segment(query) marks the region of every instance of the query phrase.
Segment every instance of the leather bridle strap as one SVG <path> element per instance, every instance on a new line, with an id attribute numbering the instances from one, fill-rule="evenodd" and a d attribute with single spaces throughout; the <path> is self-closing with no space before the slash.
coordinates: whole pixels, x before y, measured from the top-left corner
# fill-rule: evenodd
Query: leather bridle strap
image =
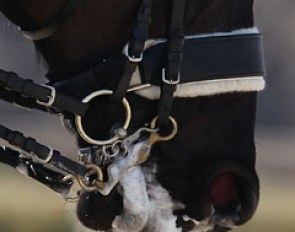
<path id="1" fill-rule="evenodd" d="M 116 89 L 111 99 L 121 100 L 126 94 L 130 84 L 130 81 L 139 63 L 142 62 L 145 43 L 148 37 L 149 28 L 152 18 L 151 19 L 152 4 L 152 0 L 143 0 L 140 7 L 134 32 L 133 38 L 125 49 L 125 53 L 126 59 L 124 70 Z"/>
<path id="2" fill-rule="evenodd" d="M 65 196 L 69 193 L 71 188 L 74 184 L 72 180 L 64 180 L 65 174 L 39 163 L 35 162 L 31 157 L 25 156 L 20 152 L 4 146 L 0 146 L 0 162 L 10 166 L 14 168 L 22 174 L 32 178 L 41 183 L 45 185 L 54 191 Z"/>
<path id="3" fill-rule="evenodd" d="M 83 116 L 87 108 L 87 104 L 82 103 L 80 101 L 57 92 L 53 87 L 35 84 L 32 80 L 24 79 L 21 78 L 16 74 L 12 72 L 8 72 L 0 69 L 0 90 L 4 90 L 13 95 L 15 99 L 24 99 L 23 101 L 31 108 L 41 108 L 37 106 L 39 105 L 44 106 L 50 108 L 54 111 L 64 112 L 64 111 Z M 20 102 L 23 100 L 16 100 L 16 102 Z"/>
<path id="4" fill-rule="evenodd" d="M 21 28 L 21 30 L 23 34 L 26 38 L 30 40 L 37 41 L 45 39 L 49 37 L 67 20 L 72 16 L 78 7 L 83 1 L 84 0 L 66 0 L 61 9 L 54 17 L 47 22 L 44 26 L 27 29 L 25 28 Z"/>
<path id="5" fill-rule="evenodd" d="M 63 156 L 60 152 L 49 147 L 39 143 L 34 139 L 29 137 L 25 137 L 21 132 L 11 130 L 1 125 L 0 126 L 0 138 L 6 141 L 10 144 L 27 153 L 32 155 L 37 161 L 44 164 L 48 164 L 57 168 L 69 174 L 77 175 L 81 176 L 85 176 L 87 172 L 87 168 L 86 167 Z"/>
<path id="6" fill-rule="evenodd" d="M 180 81 L 181 73 L 180 74 L 183 52 L 184 38 L 183 25 L 185 12 L 186 0 L 173 0 L 172 7 L 171 21 L 170 28 L 170 33 L 168 41 L 168 55 L 167 64 L 166 68 L 162 71 L 162 80 L 161 93 L 158 112 L 158 121 L 159 125 L 164 125 L 168 123 L 172 107 L 173 99 L 173 93 L 176 91 L 177 85 Z"/>

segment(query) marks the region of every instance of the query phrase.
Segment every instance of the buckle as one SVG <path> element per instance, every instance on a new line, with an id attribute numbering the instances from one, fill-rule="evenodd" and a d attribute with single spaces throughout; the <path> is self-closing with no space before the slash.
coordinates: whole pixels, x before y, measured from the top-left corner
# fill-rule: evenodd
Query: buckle
<path id="1" fill-rule="evenodd" d="M 44 102 L 37 100 L 36 102 L 41 105 L 48 107 L 51 107 L 53 104 L 55 100 L 56 96 L 56 91 L 54 87 L 46 85 L 41 85 L 44 87 L 50 90 L 51 91 L 49 96 L 47 97 L 49 98 L 48 102 Z"/>
<path id="2" fill-rule="evenodd" d="M 137 63 L 141 62 L 143 59 L 143 52 L 141 52 L 140 56 L 138 58 L 134 56 L 130 56 L 129 51 L 129 44 L 128 44 L 124 47 L 123 52 L 126 57 L 127 57 L 130 62 Z"/>
<path id="3" fill-rule="evenodd" d="M 163 83 L 170 85 L 178 85 L 180 82 L 180 78 L 181 76 L 179 71 L 178 74 L 177 80 L 173 80 L 173 79 L 168 80 L 166 77 L 166 70 L 164 67 L 162 70 L 162 79 Z"/>
<path id="4" fill-rule="evenodd" d="M 44 164 L 48 164 L 52 159 L 54 154 L 54 149 L 48 146 L 47 147 L 49 150 L 47 157 L 44 159 L 39 158 L 37 155 L 33 155 L 33 159 L 40 163 Z"/>

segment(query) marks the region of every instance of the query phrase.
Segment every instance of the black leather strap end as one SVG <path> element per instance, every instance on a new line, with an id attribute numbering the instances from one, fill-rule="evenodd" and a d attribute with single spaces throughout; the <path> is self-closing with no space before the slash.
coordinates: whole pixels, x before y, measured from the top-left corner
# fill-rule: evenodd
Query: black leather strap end
<path id="1" fill-rule="evenodd" d="M 134 72 L 135 72 L 137 65 L 137 63 L 131 62 L 126 58 L 125 60 L 125 64 L 126 63 L 124 68 L 123 73 L 119 82 L 117 86 L 117 88 L 112 96 L 112 99 L 115 100 L 121 100 L 126 94 L 130 84 L 130 82 Z"/>

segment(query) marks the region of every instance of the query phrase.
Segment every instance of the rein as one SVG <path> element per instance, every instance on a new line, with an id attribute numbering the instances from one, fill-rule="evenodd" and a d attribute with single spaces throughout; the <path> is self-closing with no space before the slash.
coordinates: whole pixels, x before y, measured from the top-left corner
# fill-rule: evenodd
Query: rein
<path id="1" fill-rule="evenodd" d="M 184 35 L 183 25 L 186 0 L 173 0 L 171 12 L 171 20 L 169 33 L 167 41 L 157 43 L 149 49 L 145 49 L 149 37 L 148 32 L 151 21 L 152 0 L 142 0 L 138 15 L 133 37 L 125 47 L 123 52 L 105 60 L 88 70 L 67 80 L 55 80 L 47 85 L 39 85 L 30 80 L 26 80 L 11 72 L 0 70 L 0 99 L 29 108 L 33 108 L 47 112 L 74 116 L 76 131 L 72 132 L 78 134 L 90 145 L 79 150 L 79 162 L 72 161 L 64 156 L 58 151 L 39 143 L 35 139 L 26 137 L 19 132 L 11 130 L 0 125 L 0 137 L 22 151 L 19 152 L 5 147 L 0 148 L 0 161 L 15 167 L 22 166 L 26 169 L 28 175 L 45 184 L 55 191 L 64 195 L 66 199 L 73 200 L 79 199 L 78 195 L 71 196 L 71 189 L 75 184 L 84 191 L 98 191 L 104 195 L 108 195 L 116 185 L 121 177 L 131 168 L 146 162 L 155 143 L 171 140 L 177 135 L 177 122 L 171 115 L 173 100 L 177 93 L 177 86 L 216 81 L 229 81 L 236 80 L 241 81 L 247 77 L 263 76 L 265 72 L 263 57 L 261 36 L 257 33 L 238 34 L 234 35 L 197 37 L 188 39 Z M 112 100 L 122 103 L 125 111 L 125 120 L 124 125 L 116 130 L 111 138 L 104 140 L 93 139 L 85 132 L 82 120 L 93 99 L 98 98 L 106 95 Z M 129 125 L 132 118 L 132 111 L 126 96 L 130 91 L 142 96 L 153 87 L 160 89 L 158 113 L 150 124 L 142 127 L 130 134 Z M 36 28 L 32 31 L 22 31 L 25 37 L 32 40 L 41 40 L 49 37 L 71 16 L 82 1 L 76 0 L 68 0 L 62 10 L 51 20 L 44 27 Z M 142 144 L 137 155 L 130 155 L 129 150 L 136 144 Z M 257 91 L 264 87 L 254 86 L 243 91 Z M 161 129 L 169 125 L 171 129 L 163 135 Z M 72 130 L 72 125 L 65 119 L 65 125 Z M 240 91 L 236 86 L 226 92 Z M 77 89 L 73 96 L 66 91 Z M 138 84 L 132 86 L 133 81 Z M 108 177 L 105 177 L 105 169 Z"/>
<path id="2" fill-rule="evenodd" d="M 90 94 L 85 98 L 81 102 L 60 92 L 54 86 L 44 85 L 37 85 L 33 81 L 20 78 L 17 74 L 0 70 L 0 86 L 9 96 L 3 99 L 26 107 L 39 109 L 53 113 L 69 113 L 75 115 L 77 132 L 87 142 L 92 145 L 90 149 L 95 149 L 98 154 L 104 159 L 100 165 L 92 161 L 81 164 L 73 161 L 63 156 L 60 152 L 42 144 L 38 143 L 35 139 L 26 137 L 19 132 L 11 130 L 3 126 L 0 127 L 0 137 L 21 150 L 18 156 L 14 150 L 3 148 L 1 152 L 10 155 L 14 155 L 15 159 L 19 159 L 22 164 L 30 163 L 37 163 L 42 165 L 46 168 L 54 167 L 57 172 L 65 174 L 61 181 L 66 182 L 76 180 L 80 186 L 85 191 L 99 191 L 106 196 L 118 182 L 118 177 L 123 175 L 127 170 L 133 166 L 138 165 L 144 162 L 148 159 L 151 148 L 156 142 L 171 140 L 177 134 L 177 122 L 170 116 L 170 112 L 165 112 L 165 116 L 160 115 L 153 120 L 150 128 L 141 128 L 131 135 L 128 134 L 128 129 L 131 118 L 131 110 L 128 102 L 125 96 L 127 92 L 135 91 L 146 87 L 146 85 L 129 88 L 130 80 L 138 65 L 143 60 L 144 49 L 145 43 L 148 37 L 148 32 L 151 21 L 151 14 L 152 0 L 143 0 L 140 7 L 133 38 L 128 44 L 125 49 L 125 53 L 120 57 L 123 62 L 123 72 L 115 90 L 97 90 Z M 89 137 L 84 130 L 82 123 L 82 118 L 86 111 L 91 100 L 104 95 L 108 95 L 117 101 L 121 101 L 126 111 L 126 118 L 124 126 L 118 129 L 113 137 L 107 140 L 95 140 Z M 81 1 L 67 1 L 68 5 L 44 26 L 46 27 L 23 32 L 24 36 L 32 40 L 42 40 L 52 35 L 57 29 L 74 11 L 78 6 Z M 178 61 L 174 60 L 172 61 L 180 67 L 181 59 L 182 45 L 184 40 L 183 36 L 179 37 L 179 31 L 182 31 L 182 25 L 177 25 L 183 21 L 184 11 L 179 15 L 172 14 L 180 18 L 176 21 L 171 23 L 176 25 L 171 29 L 171 45 L 169 58 L 171 63 L 176 50 L 179 56 Z M 111 175 L 111 169 L 118 168 L 113 161 L 128 160 L 128 150 L 130 146 L 139 141 L 145 140 L 146 141 L 138 155 L 135 159 L 131 160 L 117 173 L 117 177 Z M 163 122 L 172 124 L 172 131 L 167 135 L 163 136 L 158 133 L 159 129 L 156 128 L 160 118 Z M 173 11 L 184 10 L 185 1 L 179 1 L 175 0 Z M 103 177 L 102 166 L 108 167 L 108 182 L 103 182 L 105 178 Z M 176 83 L 171 80 L 175 77 L 171 76 L 170 80 L 166 81 L 165 85 L 175 87 Z M 165 88 L 163 92 L 169 91 L 169 94 L 173 100 L 170 89 Z M 25 156 L 26 159 L 25 163 L 20 160 Z M 180 75 L 177 67 L 177 79 Z M 168 70 L 174 67 L 171 64 Z M 88 157 L 93 154 L 87 154 Z M 170 111 L 171 106 L 167 109 Z M 173 31 L 177 29 L 177 33 Z M 171 74 L 167 74 L 168 78 Z M 115 179 L 112 183 L 108 183 Z M 68 187 L 67 191 L 71 191 Z"/>

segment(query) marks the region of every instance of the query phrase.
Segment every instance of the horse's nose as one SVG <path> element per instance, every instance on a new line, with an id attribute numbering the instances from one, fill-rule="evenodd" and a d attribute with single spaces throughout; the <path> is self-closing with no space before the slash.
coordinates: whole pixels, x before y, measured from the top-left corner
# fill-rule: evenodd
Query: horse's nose
<path id="1" fill-rule="evenodd" d="M 259 185 L 257 176 L 255 170 L 251 170 L 235 163 L 227 162 L 226 163 L 218 164 L 211 169 L 212 173 L 210 180 L 209 188 L 211 204 L 214 210 L 214 219 L 216 224 L 222 226 L 230 226 L 226 224 L 241 225 L 251 219 L 257 208 L 259 196 Z"/>

